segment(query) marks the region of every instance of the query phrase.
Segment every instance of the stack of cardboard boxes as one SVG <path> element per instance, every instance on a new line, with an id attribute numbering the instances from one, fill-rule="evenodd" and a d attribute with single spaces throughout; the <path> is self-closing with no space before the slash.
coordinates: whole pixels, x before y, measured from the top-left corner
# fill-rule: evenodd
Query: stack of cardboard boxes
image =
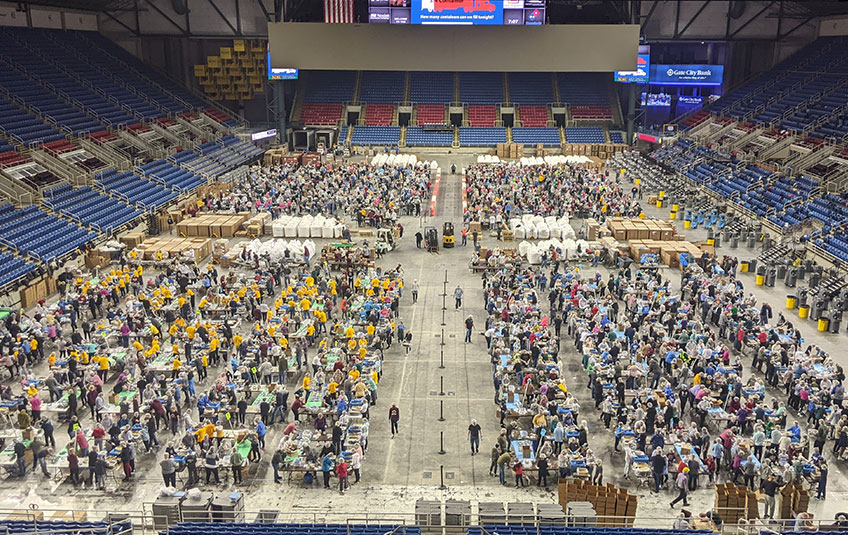
<path id="1" fill-rule="evenodd" d="M 575 479 L 571 481 L 567 479 L 559 479 L 558 486 L 559 502 L 565 510 L 569 502 L 588 502 L 592 504 L 596 512 L 598 525 L 622 527 L 632 527 L 634 522 L 638 503 L 638 497 L 628 494 L 628 490 L 619 488 L 611 484 L 604 486 L 596 486 L 580 479 Z"/>
<path id="2" fill-rule="evenodd" d="M 696 244 L 686 241 L 666 241 L 644 240 L 631 240 L 629 243 L 629 256 L 637 263 L 639 263 L 643 254 L 651 254 L 658 255 L 659 259 L 659 263 L 674 268 L 680 267 L 680 254 L 688 254 L 690 261 L 700 257 L 703 252 Z"/>
<path id="3" fill-rule="evenodd" d="M 39 301 L 56 292 L 56 281 L 51 277 L 43 277 L 32 282 L 25 288 L 20 291 L 20 298 L 22 307 L 27 308 L 36 305 Z"/>
<path id="4" fill-rule="evenodd" d="M 641 240 L 672 241 L 676 231 L 674 225 L 670 221 L 660 220 L 651 220 L 620 218 L 612 218 L 607 222 L 607 226 L 616 240 L 620 241 Z"/>
<path id="5" fill-rule="evenodd" d="M 496 155 L 501 159 L 517 159 L 524 156 L 524 145 L 515 143 L 498 143 L 496 147 Z"/>
<path id="6" fill-rule="evenodd" d="M 127 232 L 123 233 L 118 236 L 119 241 L 125 244 L 128 249 L 132 249 L 136 248 L 139 244 L 143 242 L 146 237 L 146 233 L 142 231 L 143 232 Z"/>
<path id="7" fill-rule="evenodd" d="M 262 212 L 252 216 L 252 217 L 245 222 L 245 226 L 248 236 L 254 238 L 271 233 L 271 214 L 268 212 Z"/>
<path id="8" fill-rule="evenodd" d="M 263 159 L 263 163 L 266 165 L 276 165 L 281 163 L 283 157 L 285 157 L 285 151 L 280 148 L 269 149 L 269 150 L 265 152 Z"/>
<path id="9" fill-rule="evenodd" d="M 136 248 L 140 253 L 141 258 L 145 260 L 152 260 L 178 257 L 189 251 L 193 251 L 195 260 L 199 262 L 208 257 L 212 251 L 212 240 L 208 238 L 194 237 L 196 238 L 148 238 Z"/>
<path id="10" fill-rule="evenodd" d="M 241 212 L 237 214 L 208 214 L 182 220 L 177 225 L 177 231 L 180 236 L 187 237 L 193 236 L 218 238 L 219 237 L 234 237 L 241 228 L 244 223 L 251 215 L 247 212 Z"/>
<path id="11" fill-rule="evenodd" d="M 780 491 L 779 518 L 793 518 L 800 513 L 807 512 L 810 498 L 808 491 L 804 489 L 802 485 L 786 484 Z"/>
<path id="12" fill-rule="evenodd" d="M 221 182 L 215 182 L 213 183 L 199 186 L 197 190 L 197 195 L 199 198 L 216 197 L 230 193 L 233 187 L 233 183 Z"/>
<path id="13" fill-rule="evenodd" d="M 758 504 L 756 494 L 745 486 L 729 482 L 724 484 L 720 483 L 716 484 L 715 493 L 715 508 L 718 513 L 726 524 L 736 524 L 743 519 L 755 519 L 759 517 L 758 512 Z"/>
<path id="14" fill-rule="evenodd" d="M 303 153 L 301 157 L 301 161 L 302 165 L 308 165 L 316 163 L 320 163 L 321 159 L 321 155 L 317 153 Z"/>

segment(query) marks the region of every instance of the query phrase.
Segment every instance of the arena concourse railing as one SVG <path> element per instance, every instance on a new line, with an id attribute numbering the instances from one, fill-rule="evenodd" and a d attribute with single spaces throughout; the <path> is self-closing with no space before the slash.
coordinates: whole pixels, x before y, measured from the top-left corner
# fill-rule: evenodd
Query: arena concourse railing
<path id="1" fill-rule="evenodd" d="M 347 535 L 352 535 L 356 526 L 389 525 L 395 527 L 383 535 L 407 535 L 407 530 L 413 528 L 423 533 L 464 534 L 470 529 L 482 535 L 497 535 L 497 526 L 523 526 L 525 535 L 528 527 L 539 535 L 551 527 L 596 527 L 608 530 L 623 529 L 655 529 L 659 532 L 672 529 L 679 516 L 647 517 L 603 516 L 598 522 L 588 521 L 582 517 L 566 517 L 557 521 L 546 519 L 508 519 L 502 523 L 486 523 L 470 522 L 478 515 L 471 515 L 448 524 L 439 516 L 439 522 L 429 522 L 414 513 L 381 512 L 377 513 L 338 511 L 327 508 L 311 507 L 296 507 L 290 511 L 267 510 L 253 511 L 239 511 L 235 520 L 218 516 L 232 514 L 209 511 L 207 519 L 193 511 L 191 517 L 181 521 L 193 522 L 290 524 L 297 523 L 347 525 Z M 0 509 L 0 519 L 19 522 L 32 522 L 32 531 L 12 530 L 0 520 L 0 535 L 168 535 L 173 519 L 168 515 L 153 515 L 151 502 L 147 502 L 140 511 L 111 511 L 104 516 L 104 510 L 58 509 L 44 509 L 33 506 L 29 509 Z M 741 520 L 735 523 L 724 522 L 717 528 L 698 516 L 698 511 L 692 508 L 692 529 L 713 531 L 725 535 L 759 535 L 766 533 L 813 531 L 848 531 L 848 514 L 839 520 L 804 518 Z M 85 522 L 105 522 L 105 526 L 78 527 L 55 529 L 47 527 L 50 521 Z"/>

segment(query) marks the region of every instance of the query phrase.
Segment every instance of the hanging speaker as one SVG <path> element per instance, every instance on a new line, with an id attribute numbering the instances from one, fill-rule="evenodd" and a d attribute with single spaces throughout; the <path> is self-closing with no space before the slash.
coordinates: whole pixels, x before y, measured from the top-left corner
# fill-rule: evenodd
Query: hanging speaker
<path id="1" fill-rule="evenodd" d="M 186 0 L 171 0 L 172 7 L 176 14 L 181 15 L 185 15 L 187 11 L 187 5 Z"/>

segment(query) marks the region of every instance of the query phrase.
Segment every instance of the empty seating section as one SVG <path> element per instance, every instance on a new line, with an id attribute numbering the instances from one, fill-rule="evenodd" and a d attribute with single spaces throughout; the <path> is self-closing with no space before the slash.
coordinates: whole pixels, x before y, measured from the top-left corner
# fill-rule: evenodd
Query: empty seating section
<path id="1" fill-rule="evenodd" d="M 845 37 L 828 37 L 818 39 L 778 65 L 724 96 L 711 108 L 722 115 L 741 119 L 747 116 L 757 124 L 770 124 L 783 118 L 784 114 L 801 109 L 814 97 L 822 93 L 826 94 L 835 87 L 836 77 L 817 73 L 830 72 L 844 72 L 844 69 L 835 69 L 830 66 L 845 60 Z M 801 124 L 810 117 L 802 115 L 797 122 Z M 786 125 L 795 128 L 790 124 Z"/>
<path id="2" fill-rule="evenodd" d="M 359 102 L 367 104 L 377 103 L 386 104 L 396 104 L 401 103 L 404 99 L 406 73 L 402 71 L 364 71 L 362 74 Z"/>
<path id="3" fill-rule="evenodd" d="M 365 108 L 365 115 L 364 120 L 366 125 L 375 126 L 387 126 L 391 125 L 393 120 L 394 106 L 390 104 L 368 104 Z"/>
<path id="4" fill-rule="evenodd" d="M 171 189 L 175 189 L 180 192 L 189 191 L 197 187 L 206 182 L 206 180 L 165 160 L 158 160 L 143 165 L 137 168 L 136 172 L 142 176 L 150 178 Z"/>
<path id="5" fill-rule="evenodd" d="M 92 49 L 113 59 L 117 62 L 119 67 L 124 67 L 123 72 L 130 69 L 162 88 L 166 89 L 168 93 L 175 96 L 195 109 L 201 109 L 208 104 L 201 98 L 185 87 L 176 84 L 162 74 L 107 38 L 96 32 L 73 32 L 85 37 Z M 234 121 L 233 126 L 238 126 L 238 121 Z"/>
<path id="6" fill-rule="evenodd" d="M 718 179 L 707 187 L 727 198 L 731 198 L 735 194 L 743 195 L 750 187 L 758 185 L 768 180 L 771 173 L 759 167 L 753 166 L 746 168 L 739 168 L 732 174 L 728 176 L 726 173 L 719 174 Z"/>
<path id="7" fill-rule="evenodd" d="M 356 79 L 356 73 L 353 71 L 310 71 L 307 75 L 307 80 L 306 91 L 304 97 L 304 102 L 315 103 L 346 103 L 352 101 L 354 94 Z"/>
<path id="8" fill-rule="evenodd" d="M 470 126 L 479 127 L 490 127 L 495 126 L 497 119 L 497 111 L 495 106 L 487 105 L 468 105 L 468 122 Z"/>
<path id="9" fill-rule="evenodd" d="M 217 142 L 237 154 L 241 155 L 243 159 L 239 161 L 239 164 L 245 163 L 258 158 L 264 154 L 264 150 L 250 143 L 241 140 L 232 135 L 229 135 L 221 137 Z"/>
<path id="10" fill-rule="evenodd" d="M 64 139 L 64 134 L 40 120 L 32 114 L 18 107 L 10 101 L 0 97 L 0 131 L 10 140 L 27 147 L 35 146 L 41 143 Z"/>
<path id="11" fill-rule="evenodd" d="M 566 141 L 569 143 L 576 143 L 593 144 L 604 143 L 606 142 L 602 128 L 598 127 L 566 127 L 565 130 Z"/>
<path id="12" fill-rule="evenodd" d="M 175 154 L 167 159 L 172 163 L 197 175 L 205 175 L 215 178 L 227 172 L 227 168 L 219 162 L 197 152 L 186 150 Z M 226 150 L 222 146 L 219 150 Z"/>
<path id="13" fill-rule="evenodd" d="M 710 118 L 711 116 L 710 112 L 704 110 L 700 110 L 685 119 L 680 123 L 680 128 L 683 130 L 687 130 L 696 126 L 702 123 Z"/>
<path id="14" fill-rule="evenodd" d="M 0 524 L 0 528 L 4 528 L 11 534 L 21 533 L 35 535 L 42 533 L 46 535 L 50 533 L 59 534 L 84 533 L 88 535 L 113 535 L 124 532 L 132 528 L 130 521 L 125 521 L 111 524 L 103 521 L 58 521 L 54 520 L 48 521 L 36 520 L 2 520 Z"/>
<path id="15" fill-rule="evenodd" d="M 28 76 L 45 84 L 69 103 L 75 107 L 84 109 L 89 115 L 93 115 L 99 122 L 115 126 L 127 124 L 135 120 L 132 114 L 117 104 L 109 100 L 106 95 L 96 92 L 90 85 L 86 85 L 82 80 L 65 72 L 55 65 L 48 50 L 44 55 L 38 55 L 25 48 L 25 41 L 15 41 L 24 30 L 20 30 L 16 33 L 5 32 L 1 34 L 7 41 L 18 45 L 4 49 L 3 54 L 26 72 Z"/>
<path id="16" fill-rule="evenodd" d="M 713 533 L 709 530 L 676 529 L 636 528 L 582 527 L 567 527 L 541 524 L 538 529 L 534 526 L 530 525 L 525 526 L 520 524 L 498 525 L 485 524 L 483 528 L 475 527 L 467 528 L 467 535 L 484 535 L 488 533 L 497 533 L 501 535 L 614 535 L 619 533 L 623 535 L 708 535 Z"/>
<path id="17" fill-rule="evenodd" d="M 28 109 L 36 111 L 44 119 L 60 127 L 64 127 L 75 135 L 102 129 L 103 125 L 80 110 L 75 108 L 50 91 L 35 83 L 19 71 L 14 70 L 22 50 L 14 50 L 9 52 L 11 60 L 9 66 L 0 64 L 0 90 L 5 91 L 23 101 Z"/>
<path id="18" fill-rule="evenodd" d="M 544 127 L 548 125 L 548 119 L 547 106 L 525 106 L 523 105 L 518 107 L 519 120 L 522 126 L 529 127 Z"/>
<path id="19" fill-rule="evenodd" d="M 609 131 L 609 135 L 611 143 L 620 144 L 624 144 L 624 133 L 619 131 Z"/>
<path id="20" fill-rule="evenodd" d="M 189 109 L 186 102 L 178 100 L 175 96 L 154 83 L 148 78 L 140 74 L 133 69 L 128 69 L 116 62 L 113 57 L 102 54 L 93 54 L 87 53 L 93 43 L 80 32 L 50 32 L 45 36 L 52 39 L 57 47 L 75 51 L 78 56 L 83 55 L 85 60 L 89 62 L 109 78 L 138 96 L 142 100 L 138 103 L 145 102 L 156 108 L 156 115 L 183 113 Z"/>
<path id="21" fill-rule="evenodd" d="M 417 108 L 417 121 L 419 125 L 430 124 L 446 124 L 445 115 L 445 105 L 440 105 L 430 104 L 428 105 L 419 105 Z"/>
<path id="22" fill-rule="evenodd" d="M 528 72 L 524 73 L 509 73 L 508 76 L 510 102 L 525 105 L 540 105 L 545 106 L 555 101 L 553 90 L 553 82 L 551 73 L 543 73 Z"/>
<path id="23" fill-rule="evenodd" d="M 73 188 L 68 185 L 62 185 L 44 192 L 44 200 L 48 207 L 55 212 L 61 213 L 79 220 L 82 224 L 92 226 L 103 233 L 119 227 L 141 215 L 143 212 L 123 202 L 100 193 L 88 186 L 80 188 Z"/>
<path id="24" fill-rule="evenodd" d="M 111 193 L 121 196 L 128 202 L 132 204 L 139 204 L 146 209 L 157 208 L 166 204 L 177 197 L 177 193 L 145 179 L 130 171 L 117 173 L 113 168 L 95 175 L 96 185 Z"/>
<path id="25" fill-rule="evenodd" d="M 111 99 L 115 99 L 120 107 L 130 112 L 137 118 L 153 119 L 165 114 L 162 110 L 132 91 L 121 82 L 112 78 L 97 67 L 91 58 L 79 56 L 74 49 L 57 45 L 55 41 L 49 36 L 55 32 L 47 30 L 16 30 L 16 38 L 36 53 L 52 62 L 55 69 L 67 76 L 76 78 L 100 90 Z"/>
<path id="26" fill-rule="evenodd" d="M 504 143 L 507 141 L 506 130 L 502 127 L 462 127 L 459 131 L 459 140 L 461 146 L 493 146 L 499 143 Z"/>
<path id="27" fill-rule="evenodd" d="M 368 145 L 398 145 L 400 138 L 400 126 L 356 126 L 353 130 L 352 144 L 361 146 Z"/>
<path id="28" fill-rule="evenodd" d="M 612 111 L 610 107 L 600 105 L 596 106 L 580 105 L 576 105 L 570 107 L 572 118 L 577 119 L 612 119 Z"/>
<path id="29" fill-rule="evenodd" d="M 460 80 L 460 101 L 467 104 L 498 104 L 504 102 L 503 93 L 503 74 L 492 72 L 474 72 L 472 73 L 464 72 L 459 74 Z"/>
<path id="30" fill-rule="evenodd" d="M 5 252 L 0 252 L 0 287 L 10 283 L 24 276 L 38 267 L 33 263 Z M 6 206 L 11 208 L 11 204 Z"/>
<path id="31" fill-rule="evenodd" d="M 76 145 L 66 140 L 60 140 L 42 145 L 42 149 L 64 161 L 69 164 L 78 166 L 86 171 L 93 171 L 107 166 L 107 164 L 87 152 Z"/>
<path id="32" fill-rule="evenodd" d="M 4 167 L 3 173 L 13 178 L 20 181 L 31 188 L 37 190 L 59 182 L 60 178 L 37 163 L 32 161 L 27 158 L 12 158 Z"/>
<path id="33" fill-rule="evenodd" d="M 520 143 L 530 146 L 534 146 L 540 143 L 546 146 L 561 146 L 561 142 L 558 128 L 552 127 L 517 127 L 512 129 L 512 134 L 513 142 Z"/>
<path id="34" fill-rule="evenodd" d="M 307 523 L 301 524 L 293 523 L 289 524 L 269 523 L 231 523 L 182 522 L 167 529 L 172 535 L 267 535 L 271 533 L 278 535 L 384 535 L 389 532 L 398 535 L 421 535 L 420 527 L 412 525 L 405 525 L 401 526 L 381 524 L 315 524 Z"/>
<path id="35" fill-rule="evenodd" d="M 427 131 L 419 126 L 411 126 L 407 128 L 406 141 L 406 146 L 452 146 L 454 135 L 452 131 Z"/>
<path id="36" fill-rule="evenodd" d="M 230 128 L 234 128 L 239 126 L 239 121 L 225 113 L 220 110 L 213 108 L 208 108 L 202 111 L 205 115 L 213 119 L 224 126 Z"/>
<path id="37" fill-rule="evenodd" d="M 808 218 L 810 213 L 806 205 L 814 189 L 819 186 L 819 181 L 806 176 L 800 176 L 793 179 L 782 177 L 775 183 L 774 187 L 770 193 L 769 198 L 775 200 L 773 204 L 777 211 L 769 216 L 769 220 L 782 227 L 786 225 L 792 226 L 801 223 Z M 787 207 L 789 203 L 793 204 Z"/>
<path id="38" fill-rule="evenodd" d="M 0 242 L 22 254 L 30 254 L 43 261 L 49 261 L 72 251 L 95 238 L 96 233 L 77 226 L 45 212 L 33 206 L 22 209 L 15 209 L 0 216 Z"/>
<path id="39" fill-rule="evenodd" d="M 28 159 L 22 156 L 13 150 L 7 150 L 7 151 L 0 153 L 0 169 L 8 167 L 12 167 L 21 163 L 28 161 Z M 11 149 L 11 146 L 8 147 Z"/>
<path id="40" fill-rule="evenodd" d="M 590 106 L 610 106 L 609 95 L 609 77 L 601 73 L 558 73 L 557 77 L 559 86 L 560 100 L 563 104 Z"/>
<path id="41" fill-rule="evenodd" d="M 418 71 L 410 73 L 410 102 L 414 104 L 447 104 L 454 101 L 454 73 L 450 72 L 427 72 Z"/>
<path id="42" fill-rule="evenodd" d="M 304 103 L 301 112 L 301 121 L 306 125 L 336 125 L 342 116 L 343 110 L 343 104 L 331 103 Z"/>

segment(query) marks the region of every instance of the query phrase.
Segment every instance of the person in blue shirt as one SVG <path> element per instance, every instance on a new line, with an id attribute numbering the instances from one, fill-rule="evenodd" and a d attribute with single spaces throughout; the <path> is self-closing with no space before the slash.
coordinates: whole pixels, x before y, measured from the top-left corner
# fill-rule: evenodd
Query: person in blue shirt
<path id="1" fill-rule="evenodd" d="M 321 465 L 321 470 L 323 475 L 324 483 L 324 488 L 329 489 L 330 487 L 330 476 L 332 471 L 334 467 L 334 462 L 330 452 L 323 457 Z"/>
<path id="2" fill-rule="evenodd" d="M 264 449 L 265 445 L 265 436 L 267 432 L 266 426 L 264 422 L 258 416 L 255 420 L 256 426 L 255 430 L 259 441 L 259 446 Z"/>
<path id="3" fill-rule="evenodd" d="M 795 421 L 793 426 L 788 429 L 787 431 L 791 434 L 792 434 L 794 438 L 793 442 L 800 442 L 801 438 L 801 429 L 797 421 Z"/>

